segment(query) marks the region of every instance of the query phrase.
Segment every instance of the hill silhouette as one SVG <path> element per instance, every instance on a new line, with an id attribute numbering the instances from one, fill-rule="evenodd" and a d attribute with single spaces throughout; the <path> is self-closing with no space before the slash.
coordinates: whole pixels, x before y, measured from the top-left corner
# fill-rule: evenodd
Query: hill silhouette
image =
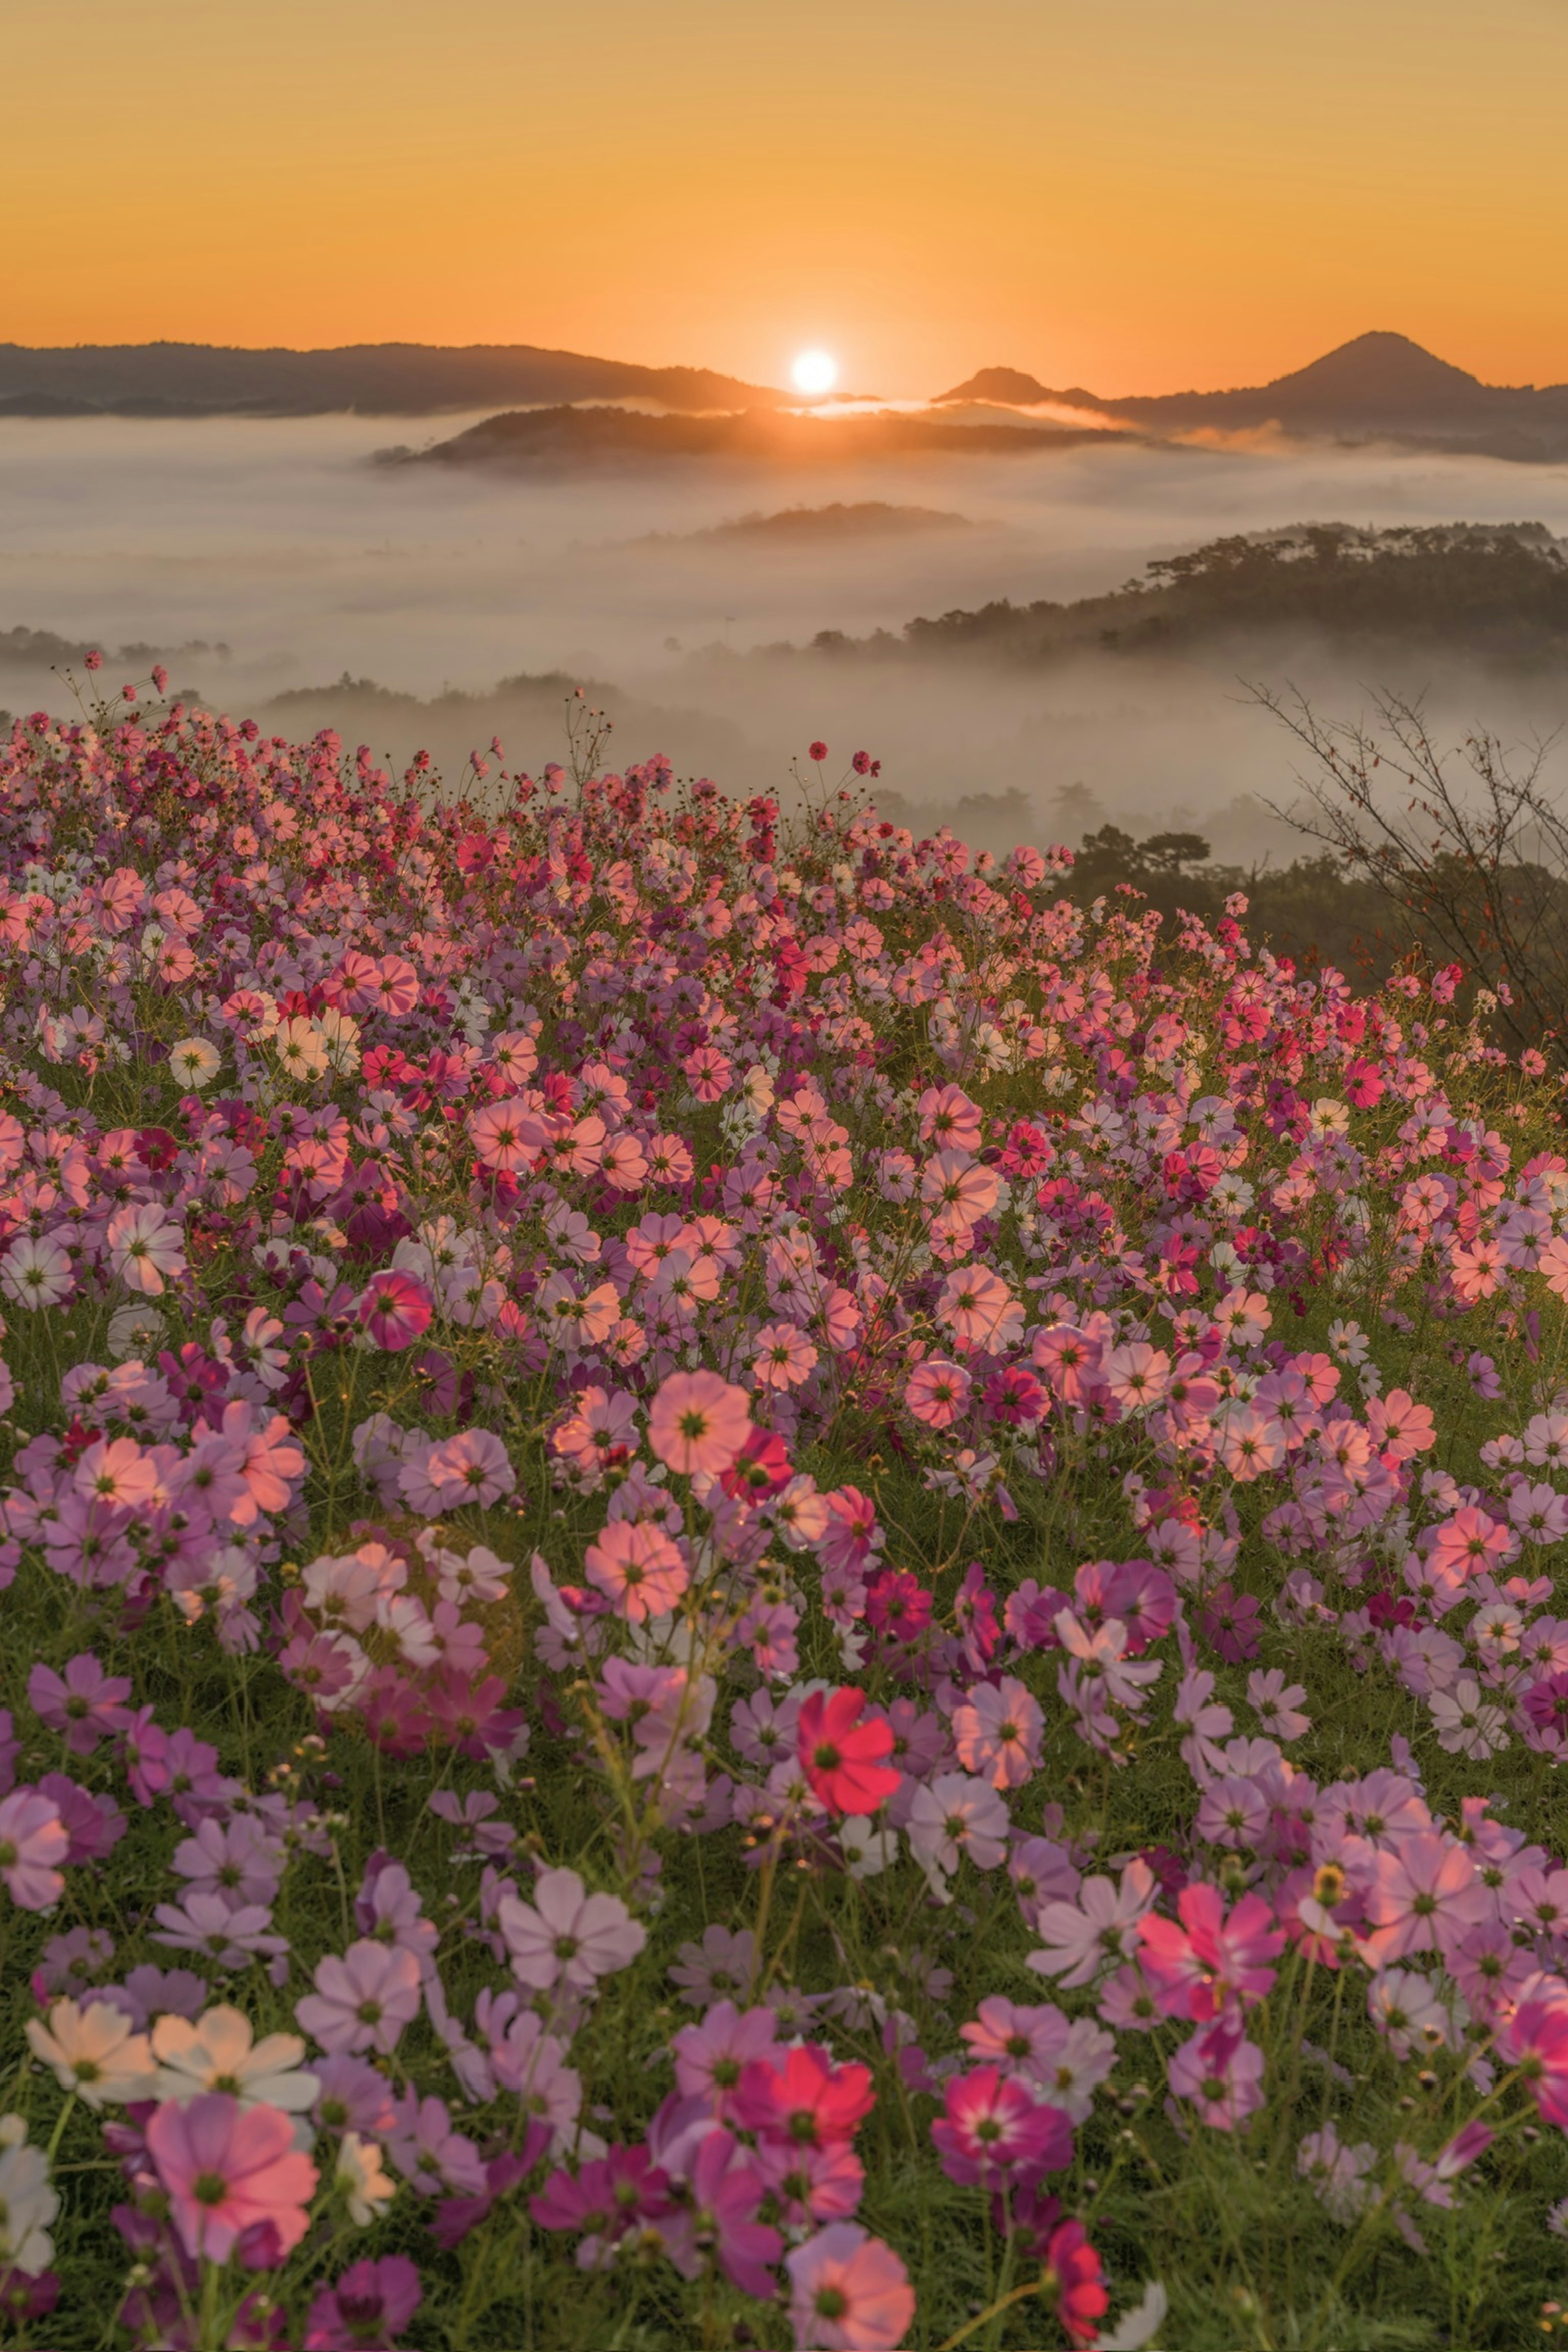
<path id="1" fill-rule="evenodd" d="M 38 348 L 0 343 L 0 415 L 67 415 L 103 413 L 147 416 L 309 415 L 353 411 L 374 415 L 426 415 L 518 403 L 645 398 L 684 411 L 775 405 L 795 397 L 700 367 L 652 367 L 527 345 L 435 346 L 414 343 L 363 344 L 321 350 L 260 349 L 156 341 L 149 344 Z"/>
<path id="2" fill-rule="evenodd" d="M 927 413 L 891 412 L 817 417 L 753 407 L 731 414 L 657 415 L 620 408 L 563 405 L 499 414 L 421 453 L 398 448 L 382 453 L 384 462 L 524 467 L 558 471 L 595 465 L 633 465 L 673 459 L 728 458 L 789 467 L 852 464 L 891 455 L 1016 455 L 1101 439 L 1100 431 L 1051 425 L 954 424 Z"/>
<path id="3" fill-rule="evenodd" d="M 1088 406 L 1154 432 L 1255 429 L 1272 425 L 1307 436 L 1375 436 L 1527 462 L 1557 462 L 1568 457 L 1568 386 L 1493 386 L 1439 358 L 1401 333 L 1371 331 L 1265 385 L 1215 391 L 1109 397 L 1082 390 L 1053 391 L 1030 375 L 1006 368 L 986 368 L 942 396 L 942 404 L 978 399 L 1005 400 L 1024 407 L 1046 401 Z"/>

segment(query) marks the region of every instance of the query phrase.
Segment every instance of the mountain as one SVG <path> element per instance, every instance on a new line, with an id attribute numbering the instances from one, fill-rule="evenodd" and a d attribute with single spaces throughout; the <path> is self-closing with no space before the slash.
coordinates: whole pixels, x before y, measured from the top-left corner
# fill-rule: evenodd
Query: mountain
<path id="1" fill-rule="evenodd" d="M 995 403 L 1021 406 L 1048 404 L 1088 408 L 1102 408 L 1106 404 L 1081 386 L 1060 391 L 1044 386 L 1032 375 L 1008 367 L 994 366 L 982 369 L 964 382 L 939 396 L 933 405 L 942 406 L 973 403 Z"/>
<path id="2" fill-rule="evenodd" d="M 1374 331 L 1361 335 L 1309 364 L 1258 387 L 1109 398 L 1080 390 L 1050 392 L 1032 376 L 1006 368 L 985 368 L 942 400 L 1006 399 L 1020 406 L 1046 401 L 1091 407 L 1157 433 L 1254 429 L 1271 425 L 1302 436 L 1394 439 L 1416 446 L 1532 462 L 1557 462 L 1568 457 L 1568 385 L 1510 387 L 1488 384 L 1396 332 Z"/>
<path id="3" fill-rule="evenodd" d="M 644 398 L 683 412 L 779 405 L 795 396 L 700 368 L 645 366 L 526 345 L 432 346 L 415 343 L 364 344 L 321 350 L 256 349 L 159 342 L 139 345 L 37 348 L 0 343 L 0 415 L 293 415 L 342 412 L 414 415 L 519 404 Z"/>

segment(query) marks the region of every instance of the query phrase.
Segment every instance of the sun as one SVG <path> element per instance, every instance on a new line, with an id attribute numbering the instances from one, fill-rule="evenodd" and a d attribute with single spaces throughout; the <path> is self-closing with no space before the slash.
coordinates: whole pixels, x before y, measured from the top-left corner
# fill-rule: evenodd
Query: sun
<path id="1" fill-rule="evenodd" d="M 792 375 L 795 387 L 801 393 L 814 396 L 825 394 L 832 390 L 837 380 L 837 363 L 831 354 L 822 350 L 809 350 L 799 353 L 793 363 Z"/>

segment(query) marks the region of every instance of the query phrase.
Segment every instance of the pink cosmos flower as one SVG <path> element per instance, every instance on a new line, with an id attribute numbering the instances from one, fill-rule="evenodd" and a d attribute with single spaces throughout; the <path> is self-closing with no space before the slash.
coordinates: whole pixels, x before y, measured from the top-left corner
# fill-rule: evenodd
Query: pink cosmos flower
<path id="1" fill-rule="evenodd" d="M 733 2103 L 733 2114 L 742 2127 L 792 2145 L 819 2147 L 850 2140 L 875 2102 L 869 2069 L 858 2063 L 836 2064 L 830 2052 L 817 2043 L 770 2048 L 744 2068 Z"/>
<path id="2" fill-rule="evenodd" d="M 589 1894 L 578 1874 L 567 1867 L 542 1871 L 535 1882 L 532 1905 L 512 1895 L 502 1896 L 496 1921 L 508 1948 L 513 1971 L 521 1984 L 546 1990 L 563 1981 L 570 1990 L 588 1991 L 599 1979 L 629 1966 L 647 1944 L 647 1932 L 618 1898 L 601 1893 Z"/>
<path id="3" fill-rule="evenodd" d="M 793 1324 L 780 1322 L 767 1325 L 759 1329 L 752 1343 L 752 1371 L 759 1389 L 786 1391 L 805 1381 L 818 1360 L 818 1351 L 805 1333 Z"/>
<path id="4" fill-rule="evenodd" d="M 784 2256 L 791 2284 L 790 2314 L 797 2352 L 891 2352 L 901 2341 L 914 2316 L 915 2300 L 903 2263 L 891 2249 L 854 2222 L 831 2222 Z"/>
<path id="5" fill-rule="evenodd" d="M 983 1139 L 983 1115 L 978 1106 L 954 1083 L 939 1087 L 927 1087 L 921 1096 L 917 1106 L 921 1118 L 920 1139 L 922 1143 L 954 1147 L 964 1152 L 978 1151 Z"/>
<path id="6" fill-rule="evenodd" d="M 750 1399 L 744 1390 L 727 1382 L 714 1372 L 705 1370 L 691 1373 L 673 1373 L 664 1381 L 653 1400 L 648 1417 L 648 1443 L 657 1457 L 681 1474 L 720 1473 L 730 1467 L 743 1448 L 750 1428 Z"/>
<path id="7" fill-rule="evenodd" d="M 302 2029 L 330 2053 L 374 2049 L 390 2055 L 405 2029 L 418 2013 L 421 2000 L 421 1973 L 417 1957 L 407 1948 L 366 1938 L 352 1943 L 342 1958 L 328 1953 L 313 1972 L 316 1990 L 296 2003 L 295 2015 Z"/>
<path id="8" fill-rule="evenodd" d="M 1458 1582 L 1469 1576 L 1496 1570 L 1517 1551 L 1517 1539 L 1510 1529 L 1477 1507 L 1464 1507 L 1438 1529 L 1430 1548 L 1429 1563 L 1436 1573 Z"/>
<path id="9" fill-rule="evenodd" d="M 1374 1931 L 1366 1941 L 1379 1967 L 1411 1953 L 1430 1950 L 1447 1954 L 1488 1914 L 1486 1889 L 1478 1881 L 1471 1850 L 1436 1832 L 1420 1832 L 1401 1839 L 1394 1851 L 1377 1853 L 1374 1875 L 1365 1895 L 1367 1914 Z"/>
<path id="10" fill-rule="evenodd" d="M 123 1703 L 132 1692 L 130 1678 L 106 1675 L 98 1659 L 89 1653 L 78 1654 L 68 1662 L 62 1677 L 40 1663 L 30 1669 L 27 1685 L 28 1703 L 43 1723 L 63 1736 L 70 1753 L 89 1756 L 104 1738 L 123 1727 L 127 1718 Z"/>
<path id="11" fill-rule="evenodd" d="M 987 1267 L 972 1265 L 952 1269 L 946 1278 L 934 1309 L 937 1318 L 958 1339 L 974 1346 L 1000 1349 L 1015 1333 L 1021 1333 L 1023 1313 L 1005 1280 Z"/>
<path id="12" fill-rule="evenodd" d="M 167 1278 L 184 1265 L 184 1236 L 181 1227 L 171 1222 L 162 1204 L 144 1203 L 118 1208 L 109 1221 L 106 1236 L 110 1265 L 130 1290 L 150 1297 L 161 1296 L 166 1286 Z"/>
<path id="13" fill-rule="evenodd" d="M 293 2146 L 293 2122 L 288 2115 L 262 2104 L 245 2107 L 226 2094 L 213 2093 L 160 2105 L 146 2126 L 146 2144 L 160 2181 L 170 2200 L 170 2215 L 187 2256 L 226 2263 L 241 2233 L 261 2224 L 271 2226 L 279 2261 L 303 2238 L 318 2179 L 317 2167 Z"/>
<path id="14" fill-rule="evenodd" d="M 905 1386 L 904 1402 L 913 1417 L 926 1426 L 941 1431 L 952 1425 L 965 1409 L 973 1388 L 970 1375 L 962 1366 L 936 1356 L 923 1360 L 911 1370 Z"/>
<path id="15" fill-rule="evenodd" d="M 1263 2078 L 1266 2064 L 1262 2051 L 1248 2040 L 1236 2019 L 1220 2019 L 1202 2028 L 1172 2054 L 1166 2074 L 1172 2095 L 1193 2103 L 1202 2121 L 1217 2130 L 1236 2130 L 1264 2104 Z"/>
<path id="16" fill-rule="evenodd" d="M 427 1329 L 433 1315 L 433 1297 L 424 1283 L 401 1270 L 392 1269 L 374 1276 L 358 1303 L 359 1318 L 377 1348 L 395 1352 L 407 1348 Z"/>
<path id="17" fill-rule="evenodd" d="M 1143 1970 L 1156 1989 L 1163 2012 L 1205 2021 L 1216 2016 L 1230 1999 L 1248 2008 L 1267 1995 L 1276 1977 L 1273 1963 L 1284 1947 L 1285 1934 L 1275 1927 L 1269 1905 L 1258 1895 L 1244 1895 L 1226 1919 L 1223 1896 L 1214 1885 L 1194 1882 L 1183 1888 L 1176 1901 L 1181 1925 L 1149 1913 L 1138 1924 L 1144 1949 Z"/>
<path id="18" fill-rule="evenodd" d="M 1045 1948 L 1028 1954 L 1026 1964 L 1039 1974 L 1058 1977 L 1066 1988 L 1089 1984 L 1107 1963 L 1131 1958 L 1140 1940 L 1140 1924 L 1158 1892 L 1153 1874 L 1146 1864 L 1135 1859 L 1122 1869 L 1120 1888 L 1107 1876 L 1094 1876 L 1083 1882 L 1076 1903 L 1048 1902 L 1038 1907 L 1035 1923 Z"/>
<path id="19" fill-rule="evenodd" d="M 980 1683 L 973 1686 L 966 1700 L 952 1711 L 952 1727 L 959 1760 L 967 1769 L 990 1780 L 997 1790 L 1022 1785 L 1038 1767 L 1044 1716 L 1038 1702 L 1021 1682 L 1005 1675 L 997 1685 Z"/>
<path id="20" fill-rule="evenodd" d="M 677 2031 L 672 2042 L 677 2085 L 683 2097 L 702 2097 L 720 2118 L 727 2114 L 747 2065 L 756 2061 L 775 2041 L 778 2020 L 771 2009 L 756 2006 L 740 2012 L 731 2000 L 715 2001 L 700 2021 Z"/>
<path id="21" fill-rule="evenodd" d="M 531 1165 L 546 1139 L 548 1132 L 543 1120 L 513 1098 L 489 1105 L 472 1114 L 469 1123 L 469 1139 L 479 1160 L 487 1169 L 510 1174 Z"/>
<path id="22" fill-rule="evenodd" d="M 486 1508 L 516 1487 L 516 1476 L 502 1440 L 491 1432 L 468 1428 L 437 1443 L 410 1461 L 406 1453 L 399 1477 L 400 1489 L 415 1508 L 430 1517 L 470 1503 Z"/>
<path id="23" fill-rule="evenodd" d="M 676 1543 L 664 1531 L 646 1523 L 622 1520 L 609 1522 L 585 1551 L 584 1566 L 588 1581 L 607 1596 L 617 1613 L 634 1623 L 669 1613 L 689 1582 L 689 1570 Z"/>
<path id="24" fill-rule="evenodd" d="M 35 1789 L 22 1786 L 0 1801 L 0 1874 L 14 1902 L 22 1909 L 39 1911 L 49 1908 L 62 1894 L 65 1883 L 58 1866 L 68 1857 L 71 1841 L 56 1801 Z"/>

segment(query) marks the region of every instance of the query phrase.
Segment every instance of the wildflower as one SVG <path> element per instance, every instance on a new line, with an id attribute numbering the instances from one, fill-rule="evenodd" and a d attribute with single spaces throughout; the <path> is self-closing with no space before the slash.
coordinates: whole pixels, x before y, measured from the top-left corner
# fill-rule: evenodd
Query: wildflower
<path id="1" fill-rule="evenodd" d="M 426 1285 L 408 1274 L 394 1269 L 374 1277 L 358 1302 L 358 1317 L 376 1347 L 395 1353 L 411 1346 L 428 1328 L 433 1313 L 433 1300 Z"/>
<path id="2" fill-rule="evenodd" d="M 1034 1920 L 1044 1948 L 1026 1956 L 1026 1965 L 1041 1974 L 1059 1977 L 1065 1988 L 1089 1984 L 1107 1963 L 1131 1958 L 1138 1945 L 1141 1922 L 1153 1902 L 1157 1885 L 1147 1864 L 1135 1859 L 1123 1869 L 1119 1888 L 1109 1877 L 1094 1876 L 1083 1882 L 1076 1903 L 1055 1901 L 1041 1905 Z"/>
<path id="3" fill-rule="evenodd" d="M 319 2084 L 315 2074 L 300 2071 L 306 2045 L 300 2037 L 287 2033 L 268 2034 L 257 2042 L 249 2019 L 229 2004 L 217 2004 L 194 2021 L 170 2013 L 159 2018 L 152 2030 L 151 2049 L 158 2067 L 156 2096 L 165 2100 L 187 2100 L 205 2092 L 222 2092 L 247 2106 L 260 2104 L 289 2113 L 307 2113 L 316 2099 Z"/>
<path id="4" fill-rule="evenodd" d="M 668 1613 L 689 1585 L 689 1573 L 679 1549 L 663 1530 L 645 1524 L 623 1520 L 610 1522 L 585 1551 L 584 1566 L 588 1581 L 605 1593 L 619 1615 L 635 1623 Z"/>
<path id="5" fill-rule="evenodd" d="M 79 2096 L 94 2109 L 155 2096 L 155 2076 L 147 2036 L 133 2031 L 123 2011 L 102 2000 L 92 2000 L 84 2009 L 68 1996 L 52 2004 L 47 2024 L 36 2018 L 26 2021 L 26 2038 L 35 2056 L 53 2070 L 61 2088 Z"/>
<path id="6" fill-rule="evenodd" d="M 67 1860 L 70 1841 L 56 1801 L 36 1790 L 21 1787 L 0 1800 L 0 1876 L 18 1908 L 38 1911 L 48 1909 L 59 1897 L 65 1883 L 57 1865 Z"/>
<path id="7" fill-rule="evenodd" d="M 831 1811 L 843 1816 L 873 1814 L 900 1786 L 901 1775 L 885 1763 L 894 1746 L 891 1727 L 883 1717 L 861 1720 L 865 1694 L 847 1688 L 826 1693 L 814 1691 L 802 1705 L 797 1726 L 797 1755 L 816 1797 Z"/>
<path id="8" fill-rule="evenodd" d="M 658 1458 L 682 1473 L 719 1473 L 729 1468 L 742 1450 L 751 1427 L 748 1393 L 708 1371 L 673 1374 L 664 1381 L 653 1400 L 648 1418 L 648 1443 Z"/>
<path id="9" fill-rule="evenodd" d="M 1020 1785 L 1037 1769 L 1044 1718 L 1040 1706 L 1025 1685 L 1013 1677 L 1004 1675 L 998 1685 L 974 1684 L 966 1701 L 953 1711 L 952 1731 L 959 1759 L 965 1769 L 989 1778 L 998 1790 Z"/>
<path id="10" fill-rule="evenodd" d="M 535 1882 L 533 1905 L 510 1895 L 502 1898 L 496 1916 L 519 1982 L 546 1990 L 562 1982 L 572 1990 L 588 1991 L 600 1978 L 629 1966 L 645 1946 L 647 1934 L 618 1898 L 601 1893 L 589 1894 L 578 1874 L 567 1867 L 542 1871 Z"/>
<path id="11" fill-rule="evenodd" d="M 280 2257 L 288 2254 L 304 2235 L 318 2177 L 316 2166 L 294 2147 L 292 2127 L 286 2115 L 264 2105 L 243 2108 L 236 2099 L 221 2094 L 202 2094 L 186 2104 L 170 2102 L 160 2106 L 146 2126 L 146 2145 L 160 2183 L 170 2200 L 170 2218 L 187 2255 L 226 2263 L 241 2233 L 260 2224 L 269 2225 Z"/>
<path id="12" fill-rule="evenodd" d="M 790 2316 L 797 2352 L 891 2352 L 901 2341 L 914 2315 L 915 2301 L 903 2263 L 892 2250 L 855 2223 L 841 2221 L 823 2228 L 784 2255 L 791 2285 Z"/>
<path id="13" fill-rule="evenodd" d="M 304 2339 L 304 2352 L 355 2352 L 356 2346 L 387 2345 L 405 2329 L 423 2298 L 417 2268 L 405 2255 L 388 2255 L 376 2260 L 362 2260 L 342 2272 L 331 2287 L 320 2287 L 310 2304 Z"/>
<path id="14" fill-rule="evenodd" d="M 314 1969 L 315 1991 L 296 2003 L 295 2014 L 301 2027 L 328 2053 L 356 2052 L 371 2048 L 389 2054 L 420 2010 L 420 1963 L 413 1953 L 401 1947 L 363 1938 L 351 1944 L 342 1958 L 328 1953 Z"/>
<path id="15" fill-rule="evenodd" d="M 215 1046 L 205 1038 L 188 1037 L 178 1042 L 169 1049 L 169 1066 L 178 1083 L 200 1092 L 212 1083 L 221 1067 L 222 1056 Z"/>
<path id="16" fill-rule="evenodd" d="M 1031 2178 L 1062 2168 L 1072 2160 L 1072 2132 L 1068 2118 L 1058 2108 L 1037 2102 L 1021 2084 L 994 2066 L 984 2065 L 949 2081 L 945 2093 L 945 2113 L 931 2125 L 931 2135 L 947 2176 L 961 2186 L 995 2186 L 1010 2174 Z"/>
<path id="17" fill-rule="evenodd" d="M 28 2145 L 26 2122 L 16 2114 L 0 2116 L 0 2264 L 35 2278 L 47 2272 L 54 2260 L 54 2245 L 48 2233 L 58 2211 L 59 2197 L 49 2182 L 48 2162 L 44 2152 Z"/>
<path id="18" fill-rule="evenodd" d="M 117 1210 L 109 1221 L 106 1236 L 111 1267 L 129 1288 L 148 1297 L 158 1297 L 164 1291 L 169 1277 L 184 1267 L 184 1255 L 182 1230 L 169 1220 L 162 1205 L 146 1204 Z"/>

